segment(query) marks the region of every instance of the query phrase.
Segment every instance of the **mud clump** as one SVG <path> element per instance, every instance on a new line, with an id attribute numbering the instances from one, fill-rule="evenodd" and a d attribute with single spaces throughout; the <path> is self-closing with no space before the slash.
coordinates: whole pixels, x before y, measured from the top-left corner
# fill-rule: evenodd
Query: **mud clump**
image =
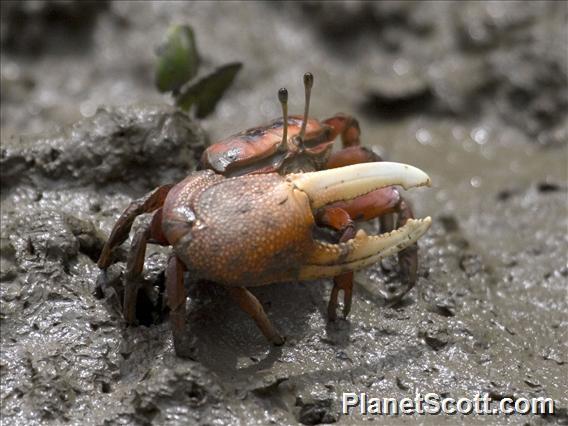
<path id="1" fill-rule="evenodd" d="M 311 395 L 307 399 L 298 396 L 296 400 L 296 404 L 298 411 L 297 418 L 300 423 L 306 425 L 311 425 L 335 423 L 338 419 L 338 408 L 336 405 L 334 396 L 329 394 L 326 396 L 318 396 Z"/>
<path id="2" fill-rule="evenodd" d="M 98 260 L 105 242 L 106 238 L 99 229 L 97 229 L 91 221 L 86 220 L 82 220 L 70 215 L 65 217 L 65 221 L 69 229 L 76 238 L 79 246 L 78 250 L 86 255 L 95 262 Z"/>
<path id="3" fill-rule="evenodd" d="M 121 182 L 139 187 L 150 188 L 166 182 L 176 182 L 194 168 L 205 146 L 205 133 L 183 113 L 164 106 L 134 106 L 129 107 L 100 108 L 93 117 L 86 118 L 56 134 L 43 138 L 25 137 L 15 138 L 2 148 L 0 162 L 4 186 L 10 187 L 22 180 L 37 187 L 45 187 L 47 182 L 57 182 L 59 188 L 62 182 L 66 187 L 78 187 L 93 184 L 100 186 Z"/>
<path id="4" fill-rule="evenodd" d="M 150 376 L 135 389 L 132 403 L 135 411 L 132 419 L 144 423 L 165 424 L 169 422 L 198 424 L 222 421 L 230 423 L 232 416 L 220 403 L 223 398 L 223 391 L 217 380 L 211 376 L 198 363 L 178 363 L 176 359 L 172 359 L 168 367 L 151 371 Z"/>

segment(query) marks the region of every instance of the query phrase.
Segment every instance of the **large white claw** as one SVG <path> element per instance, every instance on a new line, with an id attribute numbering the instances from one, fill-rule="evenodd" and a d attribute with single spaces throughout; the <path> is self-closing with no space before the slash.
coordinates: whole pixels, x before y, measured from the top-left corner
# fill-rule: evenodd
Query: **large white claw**
<path id="1" fill-rule="evenodd" d="M 361 229 L 354 238 L 344 243 L 336 244 L 331 244 L 323 242 L 317 242 L 313 254 L 300 271 L 300 279 L 305 280 L 336 276 L 344 272 L 353 271 L 372 265 L 382 258 L 396 253 L 415 243 L 428 229 L 431 224 L 431 218 L 427 217 L 423 219 L 411 219 L 402 227 L 389 233 L 376 236 L 368 236 Z"/>
<path id="2" fill-rule="evenodd" d="M 349 200 L 386 186 L 399 185 L 406 189 L 419 186 L 430 186 L 431 182 L 429 176 L 418 168 L 405 164 L 390 162 L 370 162 L 315 172 L 288 175 L 286 179 L 297 188 L 306 193 L 310 199 L 312 208 L 317 208 L 338 201 Z"/>

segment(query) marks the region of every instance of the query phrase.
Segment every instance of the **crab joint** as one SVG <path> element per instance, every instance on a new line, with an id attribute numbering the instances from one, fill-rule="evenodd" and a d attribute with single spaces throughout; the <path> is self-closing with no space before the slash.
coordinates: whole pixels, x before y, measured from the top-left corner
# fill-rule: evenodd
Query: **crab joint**
<path id="1" fill-rule="evenodd" d="M 422 186 L 430 186 L 431 182 L 429 176 L 418 168 L 405 164 L 389 162 L 370 162 L 321 171 L 299 174 L 292 174 L 287 176 L 287 180 L 309 197 L 312 209 L 318 208 L 337 201 L 349 200 L 386 186 L 399 185 L 406 189 Z"/>

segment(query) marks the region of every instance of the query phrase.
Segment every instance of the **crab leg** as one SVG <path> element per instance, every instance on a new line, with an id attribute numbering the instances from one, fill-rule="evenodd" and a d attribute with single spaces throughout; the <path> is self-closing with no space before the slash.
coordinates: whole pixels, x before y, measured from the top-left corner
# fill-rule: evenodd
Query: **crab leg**
<path id="1" fill-rule="evenodd" d="M 355 229 L 353 221 L 348 212 L 341 208 L 335 207 L 327 207 L 320 210 L 316 217 L 316 222 L 321 226 L 327 226 L 341 232 L 340 243 L 345 242 L 351 239 L 355 236 Z M 353 278 L 353 272 L 347 272 L 333 278 L 334 284 L 328 305 L 328 318 L 332 321 L 337 318 L 338 295 L 340 290 L 343 291 L 343 314 L 346 318 L 350 311 L 352 300 Z"/>
<path id="2" fill-rule="evenodd" d="M 184 285 L 184 273 L 186 269 L 184 265 L 175 255 L 171 255 L 168 261 L 166 272 L 166 282 L 167 304 L 170 309 L 170 322 L 173 334 L 173 341 L 175 349 L 177 355 L 183 358 L 192 358 L 192 350 L 186 326 L 186 299 L 187 295 Z"/>
<path id="3" fill-rule="evenodd" d="M 142 227 L 137 231 L 132 241 L 131 248 L 127 257 L 127 269 L 122 307 L 123 313 L 127 324 L 132 325 L 136 323 L 136 310 L 138 295 L 141 286 L 148 296 L 148 300 L 151 300 L 152 289 L 141 282 L 147 243 L 167 244 L 161 228 L 161 208 L 168 193 L 173 185 L 163 185 L 141 198 L 131 203 L 122 214 L 114 226 L 110 236 L 103 248 L 97 264 L 102 270 L 97 280 L 95 294 L 99 297 L 103 297 L 109 285 L 107 269 L 113 262 L 113 250 L 120 245 L 127 239 L 132 226 L 137 216 L 158 210 L 154 215 L 150 224 Z"/>
<path id="4" fill-rule="evenodd" d="M 388 304 L 393 305 L 397 303 L 413 288 L 416 283 L 417 278 L 418 260 L 418 246 L 416 242 L 398 253 L 398 258 L 400 267 L 401 279 L 406 288 L 390 300 Z M 401 200 L 397 207 L 398 211 L 397 228 L 403 226 L 414 217 L 411 207 L 402 197 Z M 387 224 L 382 223 L 383 230 Z"/>
<path id="5" fill-rule="evenodd" d="M 104 269 L 108 268 L 112 261 L 111 255 L 114 248 L 122 244 L 128 237 L 131 228 L 137 216 L 146 213 L 152 212 L 158 209 L 162 206 L 169 191 L 173 185 L 169 184 L 158 187 L 150 193 L 139 199 L 131 203 L 128 207 L 122 214 L 114 226 L 110 236 L 103 248 L 98 261 L 99 268 Z"/>
<path id="6" fill-rule="evenodd" d="M 233 288 L 228 288 L 229 293 L 243 311 L 247 313 L 256 323 L 263 334 L 269 341 L 278 346 L 283 344 L 284 340 L 269 320 L 260 302 L 250 291 L 243 287 L 235 287 Z"/>
<path id="7" fill-rule="evenodd" d="M 149 227 L 144 227 L 137 231 L 133 239 L 131 249 L 127 258 L 127 268 L 124 299 L 123 306 L 123 314 L 127 324 L 131 325 L 136 322 L 136 302 L 144 264 L 147 242 L 149 234 Z"/>

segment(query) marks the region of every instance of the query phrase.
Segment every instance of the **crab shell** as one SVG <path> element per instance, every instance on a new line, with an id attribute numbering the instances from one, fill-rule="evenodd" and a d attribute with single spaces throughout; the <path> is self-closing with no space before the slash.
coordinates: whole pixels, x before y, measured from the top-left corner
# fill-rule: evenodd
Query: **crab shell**
<path id="1" fill-rule="evenodd" d="M 287 141 L 283 145 L 283 119 L 279 118 L 266 125 L 248 129 L 217 142 L 206 149 L 201 159 L 202 167 L 227 176 L 235 176 L 253 173 L 267 173 L 281 171 L 284 163 L 294 157 L 299 148 L 295 145 L 296 137 L 300 132 L 303 120 L 303 116 L 289 116 L 288 120 Z M 310 117 L 307 121 L 305 136 L 303 140 L 303 152 L 307 155 L 295 159 L 301 164 L 288 165 L 287 170 L 294 171 L 302 170 L 307 171 L 321 169 L 330 153 L 334 142 L 330 138 L 332 128 Z"/>
<path id="2" fill-rule="evenodd" d="M 406 188 L 431 184 L 428 176 L 418 168 L 398 163 L 379 162 L 353 165 L 330 170 L 281 176 L 275 173 L 246 175 L 227 179 L 209 170 L 194 173 L 171 189 L 164 203 L 162 225 L 164 234 L 173 247 L 175 253 L 193 275 L 229 286 L 251 287 L 276 282 L 332 277 L 341 273 L 366 267 L 413 244 L 430 226 L 430 218 L 409 220 L 404 226 L 388 234 L 369 236 L 360 230 L 352 240 L 339 244 L 329 244 L 314 237 L 316 225 L 313 214 L 318 208 L 337 201 L 352 199 L 382 187 L 400 185 Z"/>

